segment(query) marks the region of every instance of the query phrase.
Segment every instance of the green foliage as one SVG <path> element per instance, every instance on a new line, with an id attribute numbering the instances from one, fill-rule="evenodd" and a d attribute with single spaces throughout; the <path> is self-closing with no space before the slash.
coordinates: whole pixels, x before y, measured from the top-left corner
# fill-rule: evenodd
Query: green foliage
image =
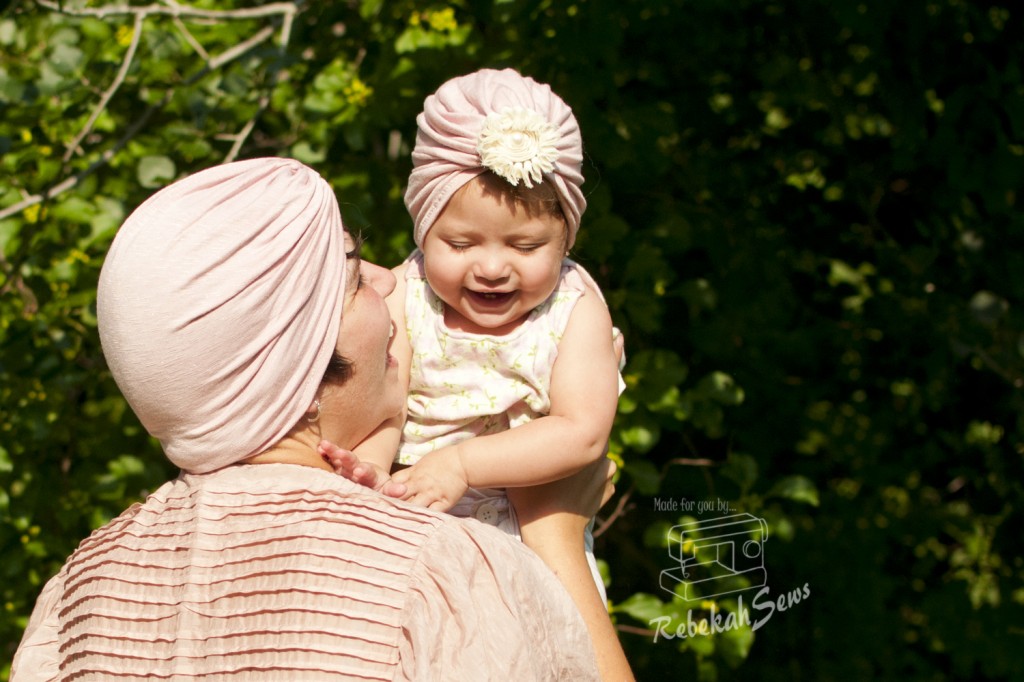
<path id="1" fill-rule="evenodd" d="M 364 233 L 368 259 L 394 265 L 413 245 L 402 199 L 417 115 L 424 97 L 446 78 L 484 66 L 512 66 L 550 84 L 574 107 L 586 142 L 587 210 L 575 255 L 600 281 L 627 342 L 626 384 L 610 451 L 623 464 L 617 519 L 597 540 L 610 575 L 613 611 L 639 679 L 660 679 L 668 669 L 687 679 L 1012 679 L 1023 669 L 1024 555 L 1021 551 L 1024 462 L 1024 219 L 1017 203 L 1024 178 L 1024 21 L 1016 4 L 998 1 L 812 2 L 586 0 L 567 1 L 306 2 L 290 22 L 282 16 L 78 16 L 26 1 L 13 3 L 0 20 L 0 545 L 1 643 L 12 654 L 37 592 L 82 537 L 172 474 L 121 398 L 104 365 L 95 331 L 95 285 L 104 252 L 120 222 L 155 186 L 229 158 L 288 154 L 316 166 L 338 191 L 346 224 Z M 807 584 L 811 595 L 758 628 L 653 642 L 658 617 L 673 631 L 688 618 L 741 611 L 735 594 L 691 604 L 658 588 L 673 525 L 722 514 L 658 508 L 669 500 L 709 501 L 766 519 L 765 563 L 772 598 Z M 203 8 L 237 9 L 239 3 L 208 1 Z"/>

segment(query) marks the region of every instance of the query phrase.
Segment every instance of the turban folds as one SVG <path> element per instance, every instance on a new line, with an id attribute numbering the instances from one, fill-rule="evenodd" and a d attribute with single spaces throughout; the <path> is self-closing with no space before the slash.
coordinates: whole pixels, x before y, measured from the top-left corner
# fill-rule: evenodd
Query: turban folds
<path id="1" fill-rule="evenodd" d="M 114 239 L 101 272 L 97 297 L 99 328 L 104 353 L 117 384 L 146 429 L 160 441 L 168 458 L 182 469 L 196 474 L 212 471 L 258 453 L 281 440 L 310 407 L 337 341 L 344 292 L 346 253 L 341 215 L 332 188 L 315 172 L 295 160 L 268 158 L 231 163 L 198 172 L 157 192 L 131 214 Z"/>
<path id="2" fill-rule="evenodd" d="M 545 84 L 541 84 L 510 69 L 498 70 L 484 69 L 446 82 L 425 101 L 423 112 L 417 117 L 418 131 L 412 156 L 413 168 L 405 196 L 405 202 L 414 222 L 416 244 L 422 246 L 423 238 L 456 191 L 472 179 L 486 170 L 478 146 L 489 117 L 506 113 L 512 118 L 524 113 L 537 115 L 550 126 L 551 170 L 544 173 L 544 177 L 555 188 L 569 227 L 569 247 L 574 241 L 586 203 L 582 190 L 582 141 L 578 125 L 570 107 Z"/>

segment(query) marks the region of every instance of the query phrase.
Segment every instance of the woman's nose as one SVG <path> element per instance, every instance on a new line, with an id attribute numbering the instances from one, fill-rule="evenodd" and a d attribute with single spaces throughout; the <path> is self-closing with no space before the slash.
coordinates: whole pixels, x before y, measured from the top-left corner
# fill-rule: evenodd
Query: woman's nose
<path id="1" fill-rule="evenodd" d="M 394 274 L 388 269 L 381 266 L 363 261 L 363 276 L 366 277 L 368 284 L 372 287 L 383 297 L 388 296 L 394 289 L 396 285 L 396 279 Z"/>

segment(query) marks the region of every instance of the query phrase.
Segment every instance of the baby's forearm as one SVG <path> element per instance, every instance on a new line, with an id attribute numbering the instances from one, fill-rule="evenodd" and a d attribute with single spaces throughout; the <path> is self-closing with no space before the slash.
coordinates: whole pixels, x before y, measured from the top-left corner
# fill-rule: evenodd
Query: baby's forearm
<path id="1" fill-rule="evenodd" d="M 459 458 L 469 485 L 475 487 L 519 487 L 537 485 L 560 479 L 575 473 L 604 456 L 608 434 L 606 430 L 589 427 L 562 416 L 548 415 L 504 432 L 475 437 L 457 445 Z"/>
<path id="2" fill-rule="evenodd" d="M 386 473 L 390 471 L 398 448 L 401 432 L 403 417 L 396 417 L 385 422 L 370 435 L 351 450 L 364 463 L 373 464 Z"/>

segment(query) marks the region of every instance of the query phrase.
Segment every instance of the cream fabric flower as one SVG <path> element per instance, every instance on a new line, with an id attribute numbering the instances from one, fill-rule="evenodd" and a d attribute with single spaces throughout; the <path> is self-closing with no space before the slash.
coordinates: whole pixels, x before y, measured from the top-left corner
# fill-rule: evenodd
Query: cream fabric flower
<path id="1" fill-rule="evenodd" d="M 480 155 L 482 165 L 517 187 L 521 180 L 528 189 L 543 181 L 543 174 L 551 172 L 558 157 L 557 132 L 554 126 L 538 113 L 521 107 L 516 107 L 489 114 L 485 119 L 477 144 L 477 150 Z"/>
<path id="2" fill-rule="evenodd" d="M 416 245 L 422 246 L 424 238 L 453 195 L 467 183 L 479 176 L 485 161 L 491 171 L 500 166 L 517 182 L 522 178 L 549 184 L 556 192 L 569 229 L 569 248 L 574 242 L 587 201 L 582 191 L 584 179 L 582 171 L 583 151 L 579 126 L 569 106 L 546 85 L 511 70 L 483 69 L 448 80 L 425 100 L 423 110 L 417 118 L 416 142 L 411 154 L 413 165 L 405 195 L 405 203 L 413 220 Z M 535 139 L 543 162 L 534 154 L 525 155 L 529 169 L 517 150 L 531 138 Z M 524 137 L 505 140 L 504 125 L 497 122 L 507 120 L 510 132 L 520 129 Z M 519 116 L 507 112 L 519 108 L 528 111 L 525 125 L 514 123 Z M 544 126 L 534 130 L 535 114 L 553 126 L 553 133 Z M 496 116 L 482 137 L 486 118 Z M 506 148 L 506 142 L 511 143 L 511 153 Z"/>

